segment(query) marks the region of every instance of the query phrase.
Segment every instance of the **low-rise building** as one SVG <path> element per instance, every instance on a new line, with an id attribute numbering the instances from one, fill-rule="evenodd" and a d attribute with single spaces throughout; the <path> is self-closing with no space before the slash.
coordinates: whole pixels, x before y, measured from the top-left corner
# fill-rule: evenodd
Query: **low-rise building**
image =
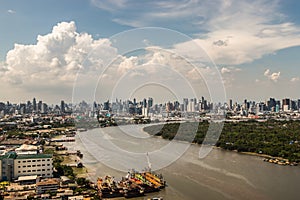
<path id="1" fill-rule="evenodd" d="M 14 177 L 17 178 L 20 176 L 36 175 L 42 177 L 49 178 L 53 177 L 53 163 L 52 154 L 34 154 L 30 155 L 18 155 L 14 161 Z"/>
<path id="2" fill-rule="evenodd" d="M 41 181 L 36 184 L 36 190 L 37 194 L 43 194 L 51 192 L 57 192 L 57 191 L 59 187 L 59 181 L 55 179 L 46 179 Z"/>
<path id="3" fill-rule="evenodd" d="M 0 180 L 6 180 L 11 181 L 17 179 L 21 176 L 31 176 L 36 175 L 42 177 L 49 178 L 53 177 L 53 163 L 52 154 L 31 154 L 19 155 L 14 152 L 9 152 L 4 155 L 0 157 Z"/>
<path id="4" fill-rule="evenodd" d="M 15 151 L 18 155 L 22 155 L 26 154 L 24 155 L 31 154 L 37 154 L 39 149 L 38 147 L 33 145 L 24 144 L 22 145 L 18 148 L 15 149 Z"/>

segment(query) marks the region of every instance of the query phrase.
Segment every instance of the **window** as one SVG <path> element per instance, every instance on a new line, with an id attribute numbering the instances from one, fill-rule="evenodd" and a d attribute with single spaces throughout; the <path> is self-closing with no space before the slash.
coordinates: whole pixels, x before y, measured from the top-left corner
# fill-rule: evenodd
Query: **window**
<path id="1" fill-rule="evenodd" d="M 47 161 L 50 161 L 50 159 L 47 159 Z"/>
<path id="2" fill-rule="evenodd" d="M 37 160 L 37 162 L 40 162 L 42 160 Z"/>
<path id="3" fill-rule="evenodd" d="M 21 173 L 21 171 L 18 171 L 18 173 Z"/>
<path id="4" fill-rule="evenodd" d="M 47 164 L 47 166 L 50 166 L 50 164 Z"/>
<path id="5" fill-rule="evenodd" d="M 29 167 L 31 167 L 31 165 L 26 166 Z"/>
<path id="6" fill-rule="evenodd" d="M 28 160 L 27 162 L 31 162 L 31 160 Z M 25 161 L 26 162 L 26 161 Z"/>
<path id="7" fill-rule="evenodd" d="M 45 161 L 45 159 L 42 159 L 42 161 Z"/>
<path id="8" fill-rule="evenodd" d="M 26 170 L 23 170 L 23 173 L 26 173 Z"/>
<path id="9" fill-rule="evenodd" d="M 45 171 L 45 169 L 42 169 L 42 171 Z"/>
<path id="10" fill-rule="evenodd" d="M 26 160 L 21 161 L 24 163 L 26 163 Z"/>
<path id="11" fill-rule="evenodd" d="M 36 170 L 39 171 L 41 171 L 41 169 Z"/>
<path id="12" fill-rule="evenodd" d="M 32 160 L 32 162 L 36 162 L 36 160 Z"/>
<path id="13" fill-rule="evenodd" d="M 40 167 L 42 165 L 39 164 L 36 166 Z"/>
<path id="14" fill-rule="evenodd" d="M 32 172 L 36 172 L 36 170 L 32 170 Z"/>
<path id="15" fill-rule="evenodd" d="M 21 168 L 21 166 L 18 166 L 18 168 Z"/>
<path id="16" fill-rule="evenodd" d="M 18 161 L 18 163 L 21 163 L 21 161 Z"/>
<path id="17" fill-rule="evenodd" d="M 32 167 L 36 167 L 36 165 L 32 165 Z"/>
<path id="18" fill-rule="evenodd" d="M 29 172 L 31 172 L 31 170 L 26 171 Z"/>
<path id="19" fill-rule="evenodd" d="M 42 164 L 42 166 L 45 166 L 45 164 Z"/>

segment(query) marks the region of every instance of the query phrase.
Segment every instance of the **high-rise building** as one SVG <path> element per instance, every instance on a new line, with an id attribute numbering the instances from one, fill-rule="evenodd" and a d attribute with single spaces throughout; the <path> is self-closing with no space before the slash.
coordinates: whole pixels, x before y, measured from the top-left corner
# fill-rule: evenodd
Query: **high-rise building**
<path id="1" fill-rule="evenodd" d="M 43 103 L 42 106 L 41 113 L 47 113 L 48 111 L 48 105 L 45 103 Z"/>
<path id="2" fill-rule="evenodd" d="M 291 107 L 291 104 L 290 99 L 286 98 L 287 99 L 283 99 L 282 102 L 282 110 L 285 111 L 289 111 Z"/>
<path id="3" fill-rule="evenodd" d="M 65 113 L 65 103 L 62 99 L 61 104 L 61 108 L 60 106 L 61 113 Z"/>
<path id="4" fill-rule="evenodd" d="M 37 111 L 40 112 L 42 111 L 42 103 L 43 105 L 42 101 L 39 101 L 37 107 Z"/>
<path id="5" fill-rule="evenodd" d="M 144 108 L 147 108 L 147 102 L 146 98 L 144 98 L 142 104 Z"/>
<path id="6" fill-rule="evenodd" d="M 233 102 L 231 98 L 229 101 L 229 109 L 232 110 L 233 108 Z"/>
<path id="7" fill-rule="evenodd" d="M 103 109 L 104 110 L 109 110 L 109 100 L 106 102 L 104 102 Z"/>
<path id="8" fill-rule="evenodd" d="M 190 112 L 195 112 L 195 104 L 194 99 L 190 99 L 189 104 L 188 102 L 188 107 L 187 111 Z"/>
<path id="9" fill-rule="evenodd" d="M 37 111 L 37 107 L 36 100 L 37 99 L 33 98 L 33 104 L 32 102 L 33 106 L 33 111 L 36 112 Z"/>
<path id="10" fill-rule="evenodd" d="M 149 97 L 148 100 L 148 108 L 151 108 L 153 105 L 153 98 Z"/>
<path id="11" fill-rule="evenodd" d="M 186 112 L 187 110 L 188 103 L 188 99 L 186 98 L 184 98 L 183 101 L 183 110 L 182 111 Z"/>
<path id="12" fill-rule="evenodd" d="M 273 98 L 269 98 L 271 99 L 267 102 L 268 110 L 271 111 L 275 111 L 276 104 L 276 100 Z"/>

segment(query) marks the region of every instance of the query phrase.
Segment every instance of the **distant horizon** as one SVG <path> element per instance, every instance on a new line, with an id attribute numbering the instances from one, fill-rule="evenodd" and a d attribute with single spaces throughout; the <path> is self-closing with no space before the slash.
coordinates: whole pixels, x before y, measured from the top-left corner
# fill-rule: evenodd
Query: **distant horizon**
<path id="1" fill-rule="evenodd" d="M 299 99 L 297 92 L 300 87 L 300 62 L 299 58 L 300 46 L 300 15 L 298 10 L 300 2 L 296 0 L 282 1 L 265 0 L 241 1 L 219 0 L 212 2 L 208 0 L 182 1 L 167 1 L 163 0 L 142 2 L 133 0 L 123 1 L 94 0 L 70 2 L 65 0 L 55 1 L 46 0 L 41 2 L 30 1 L 2 1 L 0 9 L 0 26 L 5 28 L 0 29 L 0 60 L 1 98 L 5 101 L 10 100 L 14 102 L 25 101 L 32 96 L 54 104 L 59 98 L 69 102 L 84 99 L 91 102 L 94 98 L 102 101 L 107 97 L 121 96 L 125 98 L 142 97 L 148 94 L 155 96 L 156 102 L 163 102 L 168 99 L 179 99 L 185 96 L 209 96 L 215 101 L 224 101 L 232 99 L 236 102 L 241 102 L 245 99 L 257 101 L 265 101 L 271 97 L 278 99 L 288 98 Z"/>
<path id="2" fill-rule="evenodd" d="M 240 101 L 237 101 L 233 99 L 228 99 L 227 101 L 223 102 L 211 102 L 208 98 L 207 100 L 205 96 L 204 99 L 206 100 L 210 103 L 229 103 L 230 100 L 232 100 L 232 103 L 243 103 L 245 99 L 248 102 L 252 102 L 259 103 L 268 101 L 270 98 L 274 98 L 276 100 L 281 102 L 284 99 L 289 99 L 293 101 L 297 101 L 300 100 L 300 96 L 299 98 L 288 98 L 290 97 L 278 98 L 270 97 L 264 100 L 258 100 L 248 99 L 246 98 Z M 68 101 L 64 99 L 59 100 L 55 103 L 56 102 L 52 102 L 44 101 L 44 99 L 35 98 L 37 102 L 42 101 L 43 103 L 47 103 L 49 105 L 57 105 L 61 103 L 61 101 L 63 101 L 68 104 L 70 104 L 74 103 L 74 102 Z M 89 101 L 82 99 L 81 101 L 75 102 L 76 105 L 84 101 L 85 102 L 89 104 L 93 104 L 95 102 L 99 104 L 109 101 L 111 103 L 116 102 L 115 99 L 112 102 L 111 99 L 107 99 L 103 101 L 96 100 L 94 101 Z M 6 101 L 0 100 L 0 103 L 4 103 L 6 104 L 8 102 L 11 104 L 15 104 L 26 103 L 29 101 L 32 103 L 34 96 L 33 98 L 26 100 L 18 102 L 13 101 Z M 153 103 L 156 104 L 164 104 L 169 102 L 173 103 L 177 101 L 180 103 L 184 102 L 183 101 L 183 99 L 179 100 L 173 99 L 175 100 L 170 100 L 163 102 L 156 102 L 155 99 L 156 98 L 150 97 L 153 98 Z M 126 101 L 128 100 L 133 101 L 134 98 L 130 99 L 127 99 L 117 98 L 118 100 L 122 100 L 122 102 Z M 138 99 L 140 98 L 136 98 L 137 103 L 142 102 L 144 98 Z M 194 97 L 185 97 L 188 99 L 194 99 Z M 197 101 L 202 100 L 198 98 L 197 98 L 196 97 Z M 149 97 L 145 97 L 145 98 L 147 101 Z"/>

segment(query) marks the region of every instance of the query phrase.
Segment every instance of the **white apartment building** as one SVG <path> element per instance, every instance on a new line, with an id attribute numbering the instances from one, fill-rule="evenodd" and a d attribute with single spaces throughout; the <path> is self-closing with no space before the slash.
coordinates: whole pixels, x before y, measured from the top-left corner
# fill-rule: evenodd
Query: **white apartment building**
<path id="1" fill-rule="evenodd" d="M 2 156 L 0 156 L 0 180 L 7 180 L 11 181 L 17 179 L 22 176 L 28 176 L 35 175 L 47 178 L 53 177 L 53 162 L 52 155 L 50 154 L 29 154 L 19 155 L 14 152 L 10 152 Z"/>
<path id="2" fill-rule="evenodd" d="M 14 178 L 19 178 L 17 177 L 21 176 L 35 175 L 48 178 L 53 177 L 53 162 L 52 155 L 48 154 L 32 154 L 30 155 L 18 155 L 14 161 Z"/>

